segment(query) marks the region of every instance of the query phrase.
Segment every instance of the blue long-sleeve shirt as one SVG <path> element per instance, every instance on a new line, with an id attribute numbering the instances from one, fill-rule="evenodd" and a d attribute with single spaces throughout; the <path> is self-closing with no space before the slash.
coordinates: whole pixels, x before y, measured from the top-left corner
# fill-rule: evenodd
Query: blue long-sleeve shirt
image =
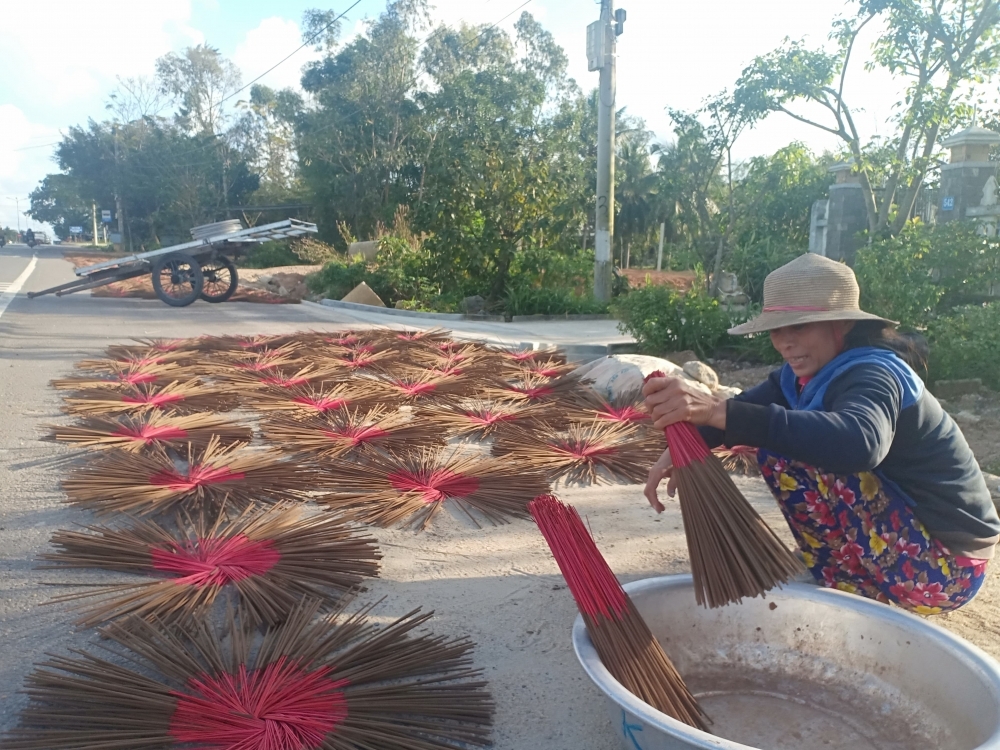
<path id="1" fill-rule="evenodd" d="M 791 409 L 780 388 L 777 370 L 766 381 L 728 401 L 726 431 L 703 427 L 701 431 L 709 445 L 748 445 L 762 448 L 833 473 L 853 473 L 876 470 L 899 487 L 913 503 L 914 512 L 931 535 L 955 553 L 980 558 L 991 557 L 1000 535 L 1000 520 L 976 459 L 957 425 L 926 389 L 914 405 L 901 409 L 902 392 L 892 373 L 876 364 L 858 364 L 832 381 L 825 395 L 822 411 L 801 411 Z"/>

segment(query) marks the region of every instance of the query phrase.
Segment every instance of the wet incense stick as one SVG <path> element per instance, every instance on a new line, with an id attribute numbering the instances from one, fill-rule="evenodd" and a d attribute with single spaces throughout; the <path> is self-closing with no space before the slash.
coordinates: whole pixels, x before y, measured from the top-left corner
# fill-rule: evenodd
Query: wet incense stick
<path id="1" fill-rule="evenodd" d="M 712 608 L 740 602 L 745 597 L 756 597 L 797 575 L 802 569 L 801 563 L 767 525 L 738 489 L 718 459 L 712 453 L 694 426 L 686 421 L 667 426 L 666 435 L 672 460 L 691 563 L 697 602 Z M 653 373 L 647 378 L 662 377 L 662 373 Z"/>
<path id="2" fill-rule="evenodd" d="M 674 666 L 619 583 L 591 537 L 575 509 L 562 503 L 554 496 L 546 495 L 531 501 L 530 510 L 556 561 L 578 606 L 591 639 L 605 667 L 626 689 L 657 710 L 698 729 L 705 730 L 707 718 Z"/>

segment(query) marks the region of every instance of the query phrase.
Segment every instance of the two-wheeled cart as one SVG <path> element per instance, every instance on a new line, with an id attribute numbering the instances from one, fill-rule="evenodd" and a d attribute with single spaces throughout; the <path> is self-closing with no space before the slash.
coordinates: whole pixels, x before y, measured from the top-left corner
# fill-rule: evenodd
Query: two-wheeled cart
<path id="1" fill-rule="evenodd" d="M 74 270 L 79 279 L 27 295 L 32 298 L 52 293 L 60 296 L 150 274 L 154 291 L 159 299 L 170 306 L 180 307 L 189 305 L 199 298 L 212 303 L 225 302 L 235 293 L 238 285 L 238 273 L 233 259 L 251 246 L 266 241 L 292 238 L 318 232 L 315 224 L 292 219 L 244 229 L 238 219 L 192 228 L 193 241 L 151 251 L 134 254 Z"/>

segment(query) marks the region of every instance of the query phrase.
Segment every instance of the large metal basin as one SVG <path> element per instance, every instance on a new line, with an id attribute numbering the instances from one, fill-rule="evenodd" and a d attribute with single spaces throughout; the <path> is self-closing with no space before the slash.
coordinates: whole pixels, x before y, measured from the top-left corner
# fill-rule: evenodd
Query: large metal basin
<path id="1" fill-rule="evenodd" d="M 910 750 L 917 747 L 938 750 L 1000 750 L 1000 664 L 974 646 L 923 619 L 855 595 L 798 583 L 742 604 L 711 610 L 697 607 L 689 574 L 641 580 L 625 586 L 633 601 L 714 722 L 711 733 L 697 731 L 657 711 L 625 690 L 602 665 L 579 616 L 573 628 L 574 649 L 585 671 L 609 700 L 612 720 L 626 750 L 677 750 L 684 748 L 787 750 Z"/>

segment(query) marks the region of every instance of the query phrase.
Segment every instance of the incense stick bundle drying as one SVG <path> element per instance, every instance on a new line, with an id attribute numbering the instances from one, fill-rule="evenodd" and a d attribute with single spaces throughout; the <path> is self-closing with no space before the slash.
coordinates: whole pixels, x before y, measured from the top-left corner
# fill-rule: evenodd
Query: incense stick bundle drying
<path id="1" fill-rule="evenodd" d="M 29 701 L 18 726 L 0 738 L 4 750 L 80 750 L 84 748 L 184 748 L 259 750 L 301 750 L 305 748 L 403 750 L 455 750 L 488 746 L 494 706 L 480 672 L 471 666 L 471 641 L 413 632 L 424 626 L 432 615 L 415 611 L 385 626 L 368 619 L 369 607 L 351 615 L 338 614 L 316 619 L 317 605 L 308 601 L 295 609 L 284 623 L 260 633 L 237 614 L 219 630 L 200 622 L 161 623 L 135 617 L 102 630 L 114 655 L 110 660 L 86 652 L 51 657 L 26 678 Z"/>
<path id="2" fill-rule="evenodd" d="M 543 495 L 531 501 L 530 510 L 556 561 L 578 606 L 591 639 L 605 667 L 626 689 L 657 710 L 698 729 L 705 730 L 707 718 L 674 666 L 619 583 L 591 537 L 575 509 L 562 503 L 552 495 Z"/>
<path id="3" fill-rule="evenodd" d="M 189 444 L 182 469 L 167 453 L 145 455 L 121 452 L 112 452 L 75 469 L 62 484 L 70 503 L 90 508 L 99 514 L 122 512 L 138 515 L 170 511 L 183 504 L 186 508 L 211 510 L 220 507 L 222 503 L 242 509 L 256 502 L 275 502 L 293 497 L 303 497 L 316 488 L 317 474 L 310 468 L 288 461 L 279 452 L 251 450 L 239 443 L 225 448 L 217 438 L 212 438 L 203 450 Z"/>
<path id="4" fill-rule="evenodd" d="M 214 438 L 224 445 L 240 442 L 249 443 L 253 436 L 252 429 L 248 426 L 232 422 L 221 416 L 209 413 L 199 413 L 184 415 L 151 411 L 134 416 L 124 415 L 117 417 L 91 417 L 76 424 L 50 426 L 49 439 L 76 447 L 100 450 L 107 449 L 119 449 L 132 452 L 181 447 L 189 443 L 202 449 Z"/>
<path id="5" fill-rule="evenodd" d="M 533 497 L 548 490 L 548 483 L 542 475 L 507 462 L 461 455 L 428 448 L 400 454 L 372 451 L 364 463 L 343 459 L 323 464 L 325 481 L 332 489 L 332 493 L 317 499 L 335 509 L 345 511 L 361 522 L 382 526 L 400 524 L 423 530 L 445 502 L 451 501 L 478 526 L 477 516 L 497 525 L 516 517 L 528 517 L 527 505 Z"/>
<path id="6" fill-rule="evenodd" d="M 270 508 L 252 507 L 231 520 L 225 510 L 212 516 L 179 514 L 172 525 L 134 518 L 117 527 L 91 526 L 82 531 L 57 531 L 51 540 L 56 552 L 41 556 L 54 569 L 78 568 L 112 570 L 144 576 L 139 582 L 95 588 L 59 597 L 52 601 L 84 601 L 84 614 L 77 624 L 87 628 L 130 614 L 169 622 L 177 617 L 205 616 L 221 593 L 230 588 L 238 596 L 243 614 L 255 623 L 280 624 L 303 598 L 336 602 L 369 577 L 377 576 L 381 556 L 374 541 L 331 513 L 311 513 L 300 506 L 280 504 Z"/>
<path id="7" fill-rule="evenodd" d="M 730 447 L 720 446 L 712 450 L 713 454 L 721 461 L 724 468 L 731 473 L 737 473 L 749 476 L 757 475 L 759 471 L 757 460 L 757 449 L 750 446 L 740 445 Z"/>
<path id="8" fill-rule="evenodd" d="M 718 459 L 712 453 L 694 426 L 686 421 L 667 426 L 666 435 L 672 460 L 691 563 L 697 602 L 712 609 L 761 595 L 802 572 L 802 565 L 767 525 L 738 489 Z M 646 378 L 662 377 L 662 373 L 653 373 Z"/>
<path id="9" fill-rule="evenodd" d="M 173 411 L 183 413 L 210 411 L 222 412 L 235 408 L 238 403 L 237 395 L 222 388 L 205 384 L 195 379 L 184 382 L 175 382 L 162 386 L 147 384 L 133 386 L 117 391 L 105 389 L 93 389 L 80 391 L 65 399 L 64 413 L 87 415 L 137 414 L 154 410 Z"/>

